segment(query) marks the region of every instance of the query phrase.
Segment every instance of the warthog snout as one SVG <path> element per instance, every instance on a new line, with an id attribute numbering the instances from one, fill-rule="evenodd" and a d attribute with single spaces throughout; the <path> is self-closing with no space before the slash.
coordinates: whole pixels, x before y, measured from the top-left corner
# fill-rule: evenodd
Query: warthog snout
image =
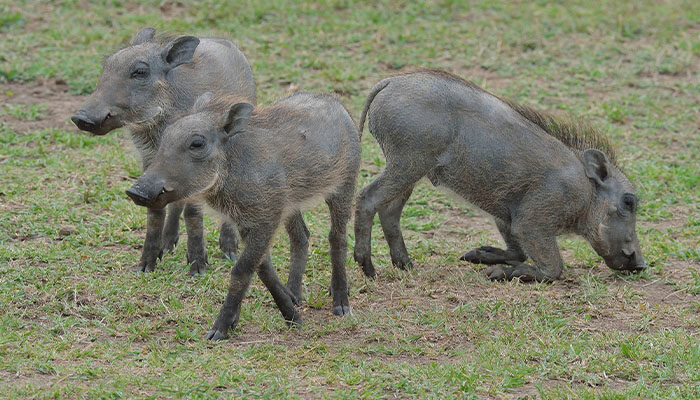
<path id="1" fill-rule="evenodd" d="M 132 187 L 126 190 L 126 194 L 130 197 L 135 204 L 151 208 L 163 208 L 168 202 L 168 201 L 165 195 L 173 190 L 166 187 L 164 180 L 155 175 L 143 175 Z"/>
<path id="2" fill-rule="evenodd" d="M 625 271 L 636 272 L 640 272 L 647 268 L 644 260 L 639 251 L 623 249 L 621 254 L 615 257 L 605 259 L 606 263 L 611 269 Z"/>
<path id="3" fill-rule="evenodd" d="M 90 113 L 84 109 L 80 109 L 71 117 L 71 121 L 81 130 L 89 132 L 98 135 L 104 135 L 117 126 L 112 125 L 113 116 L 109 111 L 105 110 L 98 112 Z"/>
<path id="4" fill-rule="evenodd" d="M 85 114 L 83 110 L 79 110 L 76 114 L 71 117 L 71 121 L 81 130 L 86 131 L 91 131 L 96 128 L 96 124 Z"/>

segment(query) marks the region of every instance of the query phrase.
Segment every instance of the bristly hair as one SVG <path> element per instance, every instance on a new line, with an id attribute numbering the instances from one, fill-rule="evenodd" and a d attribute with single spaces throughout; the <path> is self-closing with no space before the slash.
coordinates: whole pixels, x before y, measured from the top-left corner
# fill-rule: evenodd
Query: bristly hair
<path id="1" fill-rule="evenodd" d="M 608 138 L 585 120 L 571 116 L 556 116 L 547 112 L 538 111 L 532 108 L 498 96 L 484 90 L 474 83 L 442 70 L 432 69 L 422 69 L 409 72 L 405 74 L 418 73 L 427 73 L 455 81 L 490 94 L 498 98 L 526 119 L 537 125 L 550 135 L 557 139 L 570 148 L 581 151 L 591 148 L 597 149 L 605 153 L 612 164 L 617 164 L 616 153 Z"/>
<path id="2" fill-rule="evenodd" d="M 536 110 L 530 107 L 499 97 L 503 101 L 522 116 L 540 127 L 546 132 L 560 141 L 570 148 L 581 151 L 591 148 L 604 152 L 612 164 L 617 164 L 616 153 L 614 148 L 608 138 L 586 121 L 569 115 L 565 116 L 555 116 L 549 113 Z"/>
<path id="3" fill-rule="evenodd" d="M 169 32 L 165 31 L 167 32 L 157 32 L 155 36 L 151 41 L 152 42 L 161 46 L 162 46 L 181 36 L 186 36 L 182 34 L 176 34 Z"/>
<path id="4" fill-rule="evenodd" d="M 160 46 L 163 46 L 173 40 L 181 36 L 186 36 L 179 34 L 175 34 L 168 32 L 160 32 L 158 31 L 150 42 L 154 43 Z M 110 52 L 102 56 L 102 65 L 104 65 L 105 61 L 112 55 L 122 50 L 132 46 L 131 42 L 133 38 L 129 38 L 128 44 L 123 44 Z"/>
<path id="5" fill-rule="evenodd" d="M 217 113 L 221 114 L 231 106 L 238 103 L 249 103 L 251 102 L 240 96 L 225 94 L 217 94 L 212 95 L 211 99 L 204 104 L 202 108 L 198 110 L 192 110 L 195 112 L 210 112 Z"/>

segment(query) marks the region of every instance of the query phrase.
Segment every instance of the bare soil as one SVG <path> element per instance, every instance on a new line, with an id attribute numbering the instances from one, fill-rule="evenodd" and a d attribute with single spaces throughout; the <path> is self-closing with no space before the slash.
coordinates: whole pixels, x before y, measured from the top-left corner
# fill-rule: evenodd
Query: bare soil
<path id="1" fill-rule="evenodd" d="M 45 80 L 30 84 L 24 84 L 12 83 L 0 84 L 0 104 L 43 105 L 47 107 L 42 118 L 33 121 L 19 120 L 11 115 L 0 115 L 0 123 L 8 125 L 14 130 L 20 133 L 30 131 L 48 129 L 78 130 L 69 119 L 86 99 L 81 96 L 72 95 L 66 83 L 61 80 Z"/>

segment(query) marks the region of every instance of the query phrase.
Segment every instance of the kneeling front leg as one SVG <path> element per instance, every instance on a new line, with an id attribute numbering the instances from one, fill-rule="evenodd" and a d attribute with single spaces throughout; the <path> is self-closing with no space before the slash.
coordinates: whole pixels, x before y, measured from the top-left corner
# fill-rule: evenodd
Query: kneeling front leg
<path id="1" fill-rule="evenodd" d="M 470 251 L 461 256 L 460 260 L 469 262 L 489 265 L 500 264 L 504 264 L 517 265 L 525 261 L 526 257 L 519 242 L 512 233 L 510 224 L 496 217 L 495 221 L 499 231 L 507 246 L 506 250 L 490 246 L 482 246 L 476 249 Z"/>
<path id="2" fill-rule="evenodd" d="M 552 235 L 548 236 L 533 232 L 527 235 L 518 235 L 524 251 L 533 261 L 534 265 L 530 265 L 522 262 L 518 263 L 508 263 L 512 266 L 503 266 L 499 265 L 488 268 L 486 271 L 490 280 L 511 280 L 517 278 L 522 281 L 527 282 L 533 281 L 540 282 L 551 282 L 558 279 L 561 275 L 563 268 L 563 263 L 558 246 L 556 241 L 556 237 Z"/>

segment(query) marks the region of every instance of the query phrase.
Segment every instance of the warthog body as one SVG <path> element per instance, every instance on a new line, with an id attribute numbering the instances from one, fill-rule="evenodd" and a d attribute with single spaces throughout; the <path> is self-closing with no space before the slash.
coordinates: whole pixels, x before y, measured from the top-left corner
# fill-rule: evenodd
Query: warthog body
<path id="1" fill-rule="evenodd" d="M 242 300 L 255 270 L 271 293 L 284 318 L 291 323 L 300 324 L 301 318 L 294 306 L 301 300 L 301 280 L 306 263 L 308 248 L 308 233 L 300 211 L 324 198 L 330 210 L 331 226 L 329 237 L 332 268 L 331 287 L 334 314 L 341 315 L 349 312 L 348 291 L 345 269 L 347 248 L 346 225 L 350 217 L 355 183 L 359 167 L 361 151 L 358 132 L 350 116 L 340 103 L 331 96 L 298 93 L 250 114 L 253 106 L 230 99 L 207 99 L 205 94 L 195 105 L 194 113 L 179 120 L 167 128 L 160 147 L 151 164 L 127 193 L 138 204 L 150 207 L 161 207 L 168 203 L 188 198 L 202 199 L 214 209 L 238 225 L 245 248 L 233 268 L 227 297 L 208 338 L 216 340 L 226 337 L 229 329 L 237 324 Z M 290 277 L 286 287 L 281 284 L 270 261 L 269 249 L 274 233 L 283 221 L 291 238 Z"/>
<path id="2" fill-rule="evenodd" d="M 125 126 L 129 129 L 134 143 L 140 154 L 145 171 L 155 154 L 165 126 L 190 109 L 197 97 L 207 91 L 235 95 L 255 104 L 256 98 L 255 85 L 250 67 L 245 57 L 231 41 L 217 38 L 199 38 L 191 36 L 172 37 L 156 37 L 154 28 L 144 28 L 133 39 L 131 45 L 114 53 L 105 60 L 96 90 L 71 119 L 80 129 L 99 135 L 103 135 L 115 129 Z M 147 233 L 139 267 L 140 271 L 152 271 L 162 252 L 170 250 L 176 245 L 179 235 L 179 219 L 184 207 L 188 239 L 187 255 L 191 273 L 198 273 L 206 267 L 207 259 L 204 242 L 202 212 L 198 205 L 179 202 L 169 206 L 167 221 L 165 210 L 149 209 L 148 214 Z M 234 259 L 237 246 L 235 228 L 229 224 L 224 224 L 221 230 L 220 245 L 224 255 Z"/>
<path id="3" fill-rule="evenodd" d="M 400 267 L 411 266 L 399 226 L 401 211 L 416 182 L 426 175 L 434 186 L 448 189 L 492 215 L 507 246 L 506 250 L 485 246 L 463 254 L 462 259 L 472 262 L 497 265 L 486 270 L 491 279 L 513 279 L 549 281 L 559 278 L 563 264 L 556 240 L 557 235 L 573 233 L 583 236 L 612 269 L 640 270 L 645 267 L 635 231 L 636 196 L 629 180 L 614 164 L 615 156 L 607 140 L 584 125 L 565 121 L 495 96 L 466 81 L 442 71 L 420 71 L 383 79 L 371 91 L 362 114 L 360 129 L 368 116 L 370 131 L 380 145 L 386 157 L 386 166 L 377 179 L 361 191 L 356 209 L 354 257 L 369 277 L 375 274 L 370 251 L 370 237 L 373 215 L 378 211 L 393 263 Z M 524 263 L 527 257 L 533 260 L 533 265 Z"/>

